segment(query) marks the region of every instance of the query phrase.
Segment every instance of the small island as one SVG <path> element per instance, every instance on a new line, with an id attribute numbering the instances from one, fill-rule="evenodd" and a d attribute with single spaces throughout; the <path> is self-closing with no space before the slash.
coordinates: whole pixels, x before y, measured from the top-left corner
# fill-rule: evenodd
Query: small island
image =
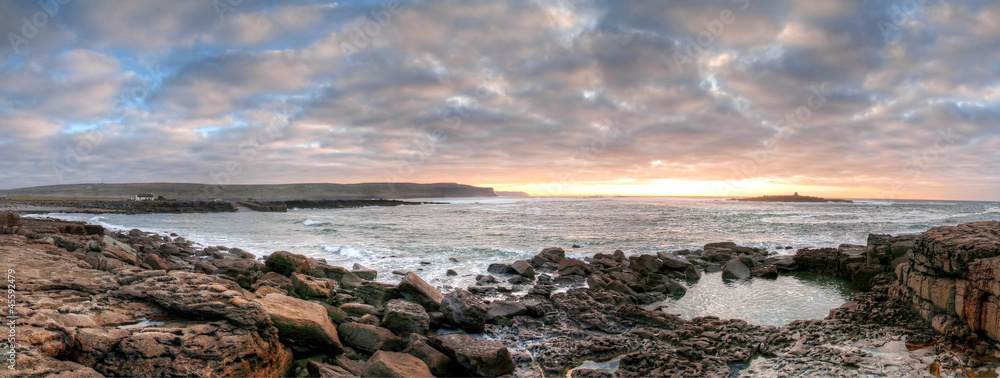
<path id="1" fill-rule="evenodd" d="M 853 203 L 853 200 L 837 199 L 827 199 L 818 197 L 806 196 L 801 196 L 796 192 L 792 195 L 767 195 L 759 197 L 745 198 L 734 198 L 730 200 L 740 201 L 763 202 L 828 202 L 849 203 Z"/>

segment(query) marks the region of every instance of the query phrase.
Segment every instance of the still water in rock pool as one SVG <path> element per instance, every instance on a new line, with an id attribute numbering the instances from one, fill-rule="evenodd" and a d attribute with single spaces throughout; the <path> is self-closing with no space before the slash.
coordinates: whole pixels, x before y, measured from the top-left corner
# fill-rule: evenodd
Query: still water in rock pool
<path id="1" fill-rule="evenodd" d="M 719 273 L 704 274 L 698 282 L 689 287 L 687 292 L 680 300 L 669 299 L 664 302 L 648 306 L 649 309 L 661 309 L 666 312 L 680 315 L 684 320 L 700 316 L 716 316 L 723 319 L 735 317 L 757 325 L 785 325 L 795 320 L 820 319 L 828 315 L 830 309 L 838 307 L 850 299 L 850 295 L 858 291 L 852 284 L 846 281 L 810 273 L 798 273 L 783 275 L 775 279 L 754 278 L 746 281 L 724 281 Z"/>

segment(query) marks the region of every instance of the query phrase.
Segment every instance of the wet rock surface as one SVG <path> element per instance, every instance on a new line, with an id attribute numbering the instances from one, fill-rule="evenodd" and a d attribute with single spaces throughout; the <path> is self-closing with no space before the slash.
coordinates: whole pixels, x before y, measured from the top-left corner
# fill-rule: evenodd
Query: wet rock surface
<path id="1" fill-rule="evenodd" d="M 635 256 L 616 251 L 579 259 L 567 258 L 562 248 L 548 248 L 529 259 L 498 263 L 482 283 L 467 290 L 435 287 L 412 272 L 402 272 L 399 285 L 373 281 L 379 274 L 360 265 L 349 269 L 297 254 L 279 251 L 263 259 L 235 248 L 197 246 L 181 238 L 132 231 L 113 232 L 77 223 L 23 218 L 21 229 L 0 236 L 0 264 L 16 267 L 23 301 L 15 309 L 20 317 L 18 372 L 0 371 L 0 376 L 44 375 L 81 376 L 502 376 L 773 376 L 876 376 L 967 375 L 996 367 L 996 331 L 1000 270 L 1000 221 L 935 229 L 919 235 L 871 235 L 868 245 L 799 250 L 794 256 L 782 256 L 728 242 L 707 244 L 704 248 Z M 800 269 L 847 279 L 866 289 L 823 319 L 798 321 L 777 328 L 709 316 L 688 320 L 654 308 L 666 298 L 684 296 L 685 287 L 706 272 L 726 266 L 740 279 L 766 279 Z"/>

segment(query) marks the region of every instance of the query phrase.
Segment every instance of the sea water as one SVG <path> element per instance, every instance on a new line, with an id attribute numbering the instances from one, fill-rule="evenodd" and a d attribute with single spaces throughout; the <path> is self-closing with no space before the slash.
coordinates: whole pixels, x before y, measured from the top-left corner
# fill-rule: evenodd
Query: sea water
<path id="1" fill-rule="evenodd" d="M 389 273 L 394 270 L 413 271 L 438 287 L 462 287 L 474 284 L 474 275 L 484 273 L 489 264 L 529 258 L 545 247 L 559 246 L 565 248 L 568 256 L 580 258 L 619 249 L 630 255 L 699 247 L 711 242 L 730 241 L 789 255 L 801 247 L 834 247 L 842 243 L 865 244 L 869 233 L 917 233 L 936 226 L 986 220 L 1000 220 L 1000 203 L 952 201 L 857 201 L 853 203 L 779 203 L 730 201 L 712 198 L 633 198 L 607 197 L 563 198 L 511 198 L 433 199 L 447 204 L 337 209 L 292 209 L 285 213 L 236 212 L 232 213 L 119 215 L 109 214 L 47 214 L 61 219 L 86 221 L 125 231 L 133 228 L 165 234 L 174 233 L 205 246 L 221 245 L 239 247 L 262 256 L 279 249 L 326 259 L 329 263 L 350 268 L 356 262 L 379 271 L 381 281 L 392 282 L 400 278 Z M 841 290 L 826 290 L 814 280 L 796 278 L 794 282 L 783 279 L 750 287 L 755 295 L 801 293 L 789 297 L 788 308 L 810 303 L 814 310 L 807 318 L 825 314 L 833 304 L 843 303 L 848 293 Z M 719 308 L 695 303 L 742 289 L 697 285 L 689 288 L 688 302 L 672 303 L 677 311 L 690 315 L 724 314 Z M 741 318 L 770 324 L 791 319 L 785 315 L 768 317 L 768 308 L 743 310 Z M 460 276 L 447 277 L 445 271 L 454 268 Z M 717 280 L 708 274 L 703 280 Z"/>

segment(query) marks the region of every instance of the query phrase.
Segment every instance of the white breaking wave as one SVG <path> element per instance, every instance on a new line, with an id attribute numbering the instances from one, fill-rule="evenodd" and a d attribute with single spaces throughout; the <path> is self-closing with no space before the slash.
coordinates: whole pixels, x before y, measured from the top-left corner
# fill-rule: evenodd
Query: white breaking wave
<path id="1" fill-rule="evenodd" d="M 332 254 L 354 258 L 364 258 L 367 256 L 364 252 L 354 249 L 345 247 L 337 246 L 323 245 L 322 247 L 325 252 Z"/>
<path id="2" fill-rule="evenodd" d="M 316 221 L 315 221 L 311 219 L 308 219 L 301 223 L 305 226 L 315 226 L 327 224 L 326 222 Z"/>

